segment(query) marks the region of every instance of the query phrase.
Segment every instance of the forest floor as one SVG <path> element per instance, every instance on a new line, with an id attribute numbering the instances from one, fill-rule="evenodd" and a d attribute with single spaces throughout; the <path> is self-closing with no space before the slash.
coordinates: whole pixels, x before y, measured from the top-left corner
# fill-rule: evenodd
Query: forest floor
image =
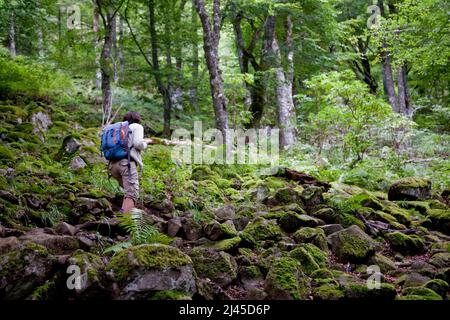
<path id="1" fill-rule="evenodd" d="M 293 299 L 448 299 L 450 275 L 450 215 L 448 190 L 438 194 L 426 179 L 412 177 L 400 180 L 390 186 L 388 192 L 373 191 L 335 181 L 321 181 L 315 177 L 279 166 L 268 175 L 261 173 L 264 166 L 236 165 L 182 165 L 171 162 L 171 146 L 151 145 L 144 153 L 145 168 L 141 175 L 141 199 L 131 215 L 117 214 L 123 194 L 115 181 L 108 179 L 106 164 L 99 153 L 99 130 L 91 101 L 85 101 L 85 106 L 50 103 L 44 100 L 22 100 L 0 102 L 1 133 L 0 159 L 0 299 L 7 299 Z M 149 129 L 154 123 L 144 122 L 144 126 Z"/>

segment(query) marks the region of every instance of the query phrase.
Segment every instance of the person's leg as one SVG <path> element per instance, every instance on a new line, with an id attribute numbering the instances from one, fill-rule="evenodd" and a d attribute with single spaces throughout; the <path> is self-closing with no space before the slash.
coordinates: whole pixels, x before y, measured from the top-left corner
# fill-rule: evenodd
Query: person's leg
<path id="1" fill-rule="evenodd" d="M 135 207 L 135 203 L 133 199 L 124 197 L 122 205 L 122 211 L 125 212 L 129 212 Z"/>
<path id="2" fill-rule="evenodd" d="M 139 183 L 137 170 L 135 162 L 131 162 L 130 174 L 128 170 L 128 165 L 127 161 L 121 162 L 121 167 L 122 181 L 125 192 L 125 194 L 122 206 L 122 212 L 129 212 L 135 207 L 137 200 L 139 196 Z"/>

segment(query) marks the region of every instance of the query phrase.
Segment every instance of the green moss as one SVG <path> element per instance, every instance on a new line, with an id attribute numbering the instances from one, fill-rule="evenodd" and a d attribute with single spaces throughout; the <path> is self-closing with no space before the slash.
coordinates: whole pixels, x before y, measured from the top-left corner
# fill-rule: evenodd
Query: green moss
<path id="1" fill-rule="evenodd" d="M 300 280 L 300 265 L 298 261 L 292 258 L 286 257 L 282 257 L 275 260 L 272 265 L 266 278 L 266 289 L 270 295 L 277 296 L 282 291 L 282 299 L 288 298 L 296 300 L 305 299 L 307 291 L 305 285 Z"/>
<path id="2" fill-rule="evenodd" d="M 15 160 L 16 156 L 14 150 L 2 144 L 0 146 L 0 164 L 10 164 Z"/>
<path id="3" fill-rule="evenodd" d="M 382 283 L 379 288 L 374 288 L 370 289 L 366 283 L 350 283 L 352 284 L 345 285 L 344 288 L 346 298 L 351 299 L 370 299 L 391 300 L 395 299 L 396 295 L 396 291 L 395 286 L 390 284 Z"/>
<path id="4" fill-rule="evenodd" d="M 183 210 L 187 210 L 192 207 L 192 203 L 190 199 L 188 197 L 184 197 L 183 196 L 179 197 L 174 197 L 173 196 L 172 201 L 176 209 Z"/>
<path id="5" fill-rule="evenodd" d="M 363 230 L 366 228 L 363 222 L 351 214 L 343 213 L 344 214 L 341 213 L 338 218 L 338 222 L 345 228 L 347 228 L 353 225 L 357 225 L 359 227 Z"/>
<path id="6" fill-rule="evenodd" d="M 349 228 L 338 233 L 337 235 L 340 244 L 335 248 L 335 254 L 342 259 L 347 261 L 362 261 L 371 256 L 375 252 L 374 244 L 373 240 L 364 234 L 349 232 Z"/>
<path id="7" fill-rule="evenodd" d="M 412 210 L 413 210 L 423 215 L 427 215 L 430 209 L 429 203 L 424 201 L 400 201 L 398 202 L 397 202 L 399 206 L 405 209 Z"/>
<path id="8" fill-rule="evenodd" d="M 442 300 L 442 297 L 432 290 L 428 288 L 422 287 L 407 287 L 409 288 L 405 288 L 402 292 L 403 296 L 400 298 L 403 300 Z"/>
<path id="9" fill-rule="evenodd" d="M 432 209 L 429 212 L 428 218 L 431 222 L 431 227 L 435 229 L 443 232 L 447 234 L 450 234 L 450 210 Z"/>
<path id="10" fill-rule="evenodd" d="M 227 239 L 212 243 L 208 244 L 205 244 L 204 247 L 211 248 L 220 251 L 228 251 L 234 249 L 239 245 L 241 241 L 241 237 L 235 237 L 233 238 Z"/>
<path id="11" fill-rule="evenodd" d="M 135 246 L 120 252 L 112 258 L 107 268 L 107 271 L 112 271 L 116 280 L 119 281 L 125 280 L 131 271 L 137 267 L 143 267 L 153 269 L 162 269 L 178 267 L 187 265 L 191 263 L 191 259 L 176 248 L 160 244 L 142 244 L 144 245 Z"/>
<path id="12" fill-rule="evenodd" d="M 231 181 L 226 179 L 220 178 L 216 179 L 214 181 L 218 188 L 222 189 L 226 189 L 231 187 L 232 183 Z"/>
<path id="13" fill-rule="evenodd" d="M 297 243 L 311 243 L 323 250 L 327 250 L 328 248 L 327 240 L 325 234 L 323 230 L 319 228 L 316 228 L 304 227 L 295 232 L 293 236 Z"/>
<path id="14" fill-rule="evenodd" d="M 354 196 L 353 196 L 346 201 L 341 205 L 343 207 L 344 211 L 348 213 L 353 211 L 361 207 L 367 207 L 371 208 L 375 210 L 383 210 L 383 206 L 379 200 L 374 196 L 369 194 L 359 194 Z"/>
<path id="15" fill-rule="evenodd" d="M 271 191 L 283 188 L 286 186 L 286 182 L 284 179 L 276 177 L 269 176 L 263 181 L 265 182 L 260 183 L 260 185 L 264 185 L 268 187 Z"/>
<path id="16" fill-rule="evenodd" d="M 425 247 L 425 243 L 423 239 L 416 235 L 407 235 L 403 233 L 399 232 L 394 232 L 385 234 L 385 238 L 390 244 L 393 249 L 403 254 L 415 254 L 423 252 Z"/>
<path id="17" fill-rule="evenodd" d="M 189 254 L 193 261 L 195 270 L 198 276 L 204 278 L 208 278 L 220 284 L 228 284 L 228 280 L 235 279 L 237 276 L 237 264 L 232 256 L 222 251 L 217 251 L 206 248 L 196 247 Z"/>
<path id="18" fill-rule="evenodd" d="M 299 192 L 291 188 L 281 188 L 283 189 L 278 189 L 275 194 L 274 197 L 278 203 L 285 204 L 296 203 L 301 202 L 301 197 Z"/>
<path id="19" fill-rule="evenodd" d="M 326 267 L 327 263 L 327 254 L 314 245 L 309 243 L 301 245 L 298 247 L 292 250 L 289 254 L 290 257 L 294 258 L 300 262 L 302 271 L 309 275 L 315 271 L 320 269 Z"/>
<path id="20" fill-rule="evenodd" d="M 258 218 L 248 224 L 241 235 L 242 239 L 254 245 L 258 245 L 259 241 L 266 240 L 278 240 L 282 237 L 282 233 L 280 228 L 275 221 L 271 220 L 267 220 L 263 218 Z"/>
<path id="21" fill-rule="evenodd" d="M 193 169 L 191 177 L 192 180 L 201 181 L 208 179 L 214 178 L 216 179 L 220 179 L 218 174 L 215 172 L 211 170 L 210 166 L 202 165 L 203 166 L 198 166 Z"/>
<path id="22" fill-rule="evenodd" d="M 255 265 L 251 265 L 253 266 L 242 266 L 240 272 L 240 274 L 241 278 L 248 279 L 259 279 L 263 278 L 263 275 L 259 267 Z"/>
<path id="23" fill-rule="evenodd" d="M 29 256 L 36 256 L 44 258 L 48 258 L 49 254 L 46 248 L 42 246 L 32 242 L 28 242 L 21 248 L 9 252 L 2 257 L 8 262 L 0 268 L 0 277 L 8 277 L 8 275 L 22 269 L 28 265 L 33 262 L 27 260 Z"/>
<path id="24" fill-rule="evenodd" d="M 151 300 L 192 300 L 191 296 L 188 294 L 184 292 L 177 291 L 171 290 L 163 290 L 165 291 L 160 291 L 154 294 L 150 299 Z"/>
<path id="25" fill-rule="evenodd" d="M 449 284 L 445 281 L 441 279 L 435 279 L 427 282 L 423 287 L 430 289 L 437 293 L 442 297 L 445 298 L 448 290 L 449 288 Z"/>
<path id="26" fill-rule="evenodd" d="M 342 289 L 338 286 L 329 284 L 321 285 L 321 286 L 313 289 L 313 296 L 315 300 L 338 300 L 343 299 L 345 295 Z"/>
<path id="27" fill-rule="evenodd" d="M 36 288 L 32 294 L 31 297 L 32 300 L 41 300 L 39 301 L 48 300 L 53 300 L 53 295 L 56 288 L 56 284 L 54 280 L 47 280 L 44 284 Z"/>
<path id="28" fill-rule="evenodd" d="M 428 179 L 424 179 L 411 177 L 412 178 L 405 178 L 396 182 L 395 183 L 396 188 L 401 189 L 420 188 L 426 188 L 429 186 L 430 182 Z"/>
<path id="29" fill-rule="evenodd" d="M 387 201 L 383 203 L 385 207 L 385 211 L 392 215 L 398 222 L 406 226 L 409 226 L 411 222 L 410 215 L 409 211 L 406 210 L 399 207 L 399 206 L 392 202 L 387 202 Z"/>

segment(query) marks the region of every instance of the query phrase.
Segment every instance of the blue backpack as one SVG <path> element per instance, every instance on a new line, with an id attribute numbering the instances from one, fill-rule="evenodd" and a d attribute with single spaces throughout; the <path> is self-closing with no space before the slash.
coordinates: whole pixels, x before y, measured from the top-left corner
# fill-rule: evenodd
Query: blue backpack
<path id="1" fill-rule="evenodd" d="M 128 159 L 128 169 L 130 174 L 130 151 L 133 146 L 129 147 L 129 135 L 131 134 L 131 130 L 129 128 L 129 124 L 126 120 L 125 122 L 120 122 L 113 124 L 107 126 L 103 131 L 101 145 L 101 151 L 105 158 L 110 161 L 118 161 L 124 159 Z"/>

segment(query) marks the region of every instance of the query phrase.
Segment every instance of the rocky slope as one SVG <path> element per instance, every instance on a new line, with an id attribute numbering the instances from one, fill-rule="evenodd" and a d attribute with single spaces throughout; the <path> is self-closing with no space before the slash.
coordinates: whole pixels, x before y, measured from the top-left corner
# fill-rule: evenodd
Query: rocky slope
<path id="1" fill-rule="evenodd" d="M 371 192 L 354 186 L 319 181 L 313 177 L 285 168 L 278 168 L 269 175 L 262 175 L 254 168 L 246 166 L 180 166 L 170 162 L 170 146 L 150 146 L 144 157 L 146 167 L 141 181 L 142 198 L 132 219 L 116 215 L 121 196 L 115 184 L 108 180 L 104 164 L 98 153 L 98 129 L 72 117 L 70 108 L 56 108 L 44 103 L 27 103 L 23 105 L 0 105 L 0 116 L 2 120 L 0 155 L 0 299 L 312 299 L 316 300 L 339 299 L 447 299 L 449 295 L 450 268 L 450 212 L 447 192 L 433 194 L 430 181 L 411 178 L 396 182 L 387 192 Z M 366 284 L 378 276 L 377 269 L 380 273 L 380 285 L 374 289 Z M 74 277 L 78 267 L 81 278 Z"/>

